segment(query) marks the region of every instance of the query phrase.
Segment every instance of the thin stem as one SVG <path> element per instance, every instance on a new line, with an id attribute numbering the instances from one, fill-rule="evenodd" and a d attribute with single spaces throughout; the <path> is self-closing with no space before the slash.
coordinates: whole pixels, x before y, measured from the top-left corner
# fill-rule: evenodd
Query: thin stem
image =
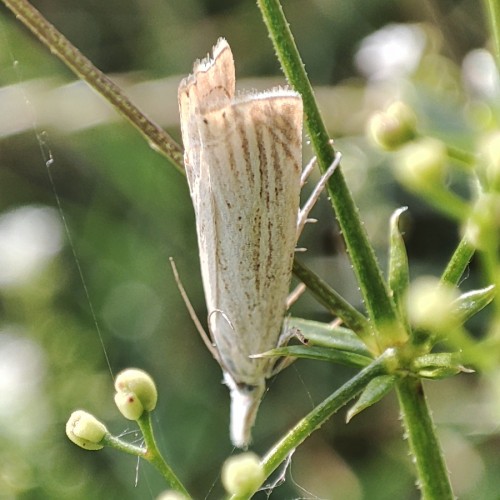
<path id="1" fill-rule="evenodd" d="M 416 190 L 416 193 L 428 203 L 440 212 L 458 223 L 462 223 L 470 216 L 471 208 L 468 202 L 459 196 L 439 185 L 433 185 L 429 184 L 423 189 Z"/>
<path id="2" fill-rule="evenodd" d="M 496 61 L 497 67 L 500 71 L 500 2 L 497 0 L 484 0 L 484 4 L 491 37 L 493 41 L 494 47 L 494 53 Z"/>
<path id="3" fill-rule="evenodd" d="M 450 160 L 453 160 L 467 169 L 468 172 L 472 168 L 476 161 L 475 155 L 468 152 L 452 146 L 447 145 L 447 150 L 448 156 Z"/>
<path id="4" fill-rule="evenodd" d="M 269 477 L 288 456 L 308 437 L 316 430 L 320 428 L 329 418 L 352 399 L 365 388 L 368 383 L 376 377 L 380 375 L 386 374 L 388 370 L 387 366 L 392 364 L 394 359 L 394 350 L 389 349 L 376 360 L 361 371 L 316 407 L 280 440 L 276 443 L 262 460 L 266 477 Z M 255 491 L 249 494 L 246 498 L 250 498 Z M 231 499 L 235 500 L 236 496 Z"/>
<path id="5" fill-rule="evenodd" d="M 147 451 L 145 447 L 140 447 L 124 441 L 110 434 L 106 434 L 102 440 L 102 444 L 113 448 L 119 451 L 136 456 L 143 458 L 145 457 Z"/>
<path id="6" fill-rule="evenodd" d="M 397 317 L 394 305 L 391 300 L 373 251 L 360 220 L 359 215 L 340 168 L 337 168 L 328 183 L 328 191 L 343 234 L 368 312 L 378 330 L 382 331 L 388 324 L 393 326 L 397 324 Z M 302 96 L 304 106 L 305 122 L 311 142 L 316 152 L 320 168 L 324 173 L 334 160 L 335 153 L 315 99 L 314 93 L 280 4 L 278 0 L 256 0 L 261 11 L 286 77 L 290 83 Z"/>
<path id="7" fill-rule="evenodd" d="M 466 237 L 463 237 L 449 261 L 447 266 L 441 277 L 441 283 L 455 286 L 459 284 L 459 281 L 473 257 L 475 250 Z"/>
<path id="8" fill-rule="evenodd" d="M 183 172 L 183 155 L 182 148 L 160 127 L 152 121 L 134 105 L 118 86 L 95 66 L 61 33 L 49 22 L 27 0 L 2 0 L 5 5 L 12 11 L 21 22 L 65 64 L 78 76 L 85 81 L 96 91 L 100 94 L 120 112 L 146 139 L 152 148 L 166 156 L 179 171 Z"/>
<path id="9" fill-rule="evenodd" d="M 421 381 L 410 377 L 406 377 L 400 381 L 396 387 L 406 433 L 408 437 L 411 450 L 414 456 L 423 500 L 451 500 L 455 498 L 453 494 L 442 452 L 436 435 L 436 431 L 428 408 Z"/>
<path id="10" fill-rule="evenodd" d="M 186 489 L 166 462 L 157 447 L 152 428 L 150 412 L 145 411 L 137 422 L 140 428 L 144 438 L 146 448 L 147 452 L 141 456 L 155 466 L 165 479 L 171 488 L 183 494 L 188 498 L 191 498 Z"/>
<path id="11" fill-rule="evenodd" d="M 370 323 L 363 314 L 358 311 L 349 303 L 318 276 L 295 258 L 293 266 L 294 275 L 300 279 L 308 288 L 318 301 L 322 304 L 334 315 L 340 318 L 346 326 L 354 331 L 369 346 L 374 347 Z"/>

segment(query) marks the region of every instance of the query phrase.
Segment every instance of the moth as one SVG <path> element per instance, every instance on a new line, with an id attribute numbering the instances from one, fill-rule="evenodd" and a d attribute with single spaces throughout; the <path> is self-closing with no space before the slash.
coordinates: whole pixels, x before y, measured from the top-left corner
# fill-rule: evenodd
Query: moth
<path id="1" fill-rule="evenodd" d="M 297 240 L 297 224 L 301 183 L 302 145 L 302 100 L 299 94 L 287 88 L 277 88 L 263 92 L 236 93 L 234 60 L 229 44 L 221 37 L 213 48 L 212 55 L 194 63 L 193 73 L 180 82 L 178 92 L 182 138 L 185 149 L 185 167 L 196 218 L 196 226 L 203 284 L 207 307 L 210 341 L 205 341 L 223 370 L 224 381 L 230 391 L 231 400 L 230 437 L 236 447 L 247 447 L 251 439 L 250 434 L 265 387 L 265 381 L 274 374 L 276 360 L 269 358 L 256 359 L 251 357 L 279 346 L 291 278 L 294 252 Z"/>

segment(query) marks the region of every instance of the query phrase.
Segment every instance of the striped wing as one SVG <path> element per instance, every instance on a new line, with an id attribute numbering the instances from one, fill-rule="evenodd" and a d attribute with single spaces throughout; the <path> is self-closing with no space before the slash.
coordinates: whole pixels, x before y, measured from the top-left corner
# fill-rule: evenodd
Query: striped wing
<path id="1" fill-rule="evenodd" d="M 296 239 L 296 225 L 299 206 L 301 162 L 302 100 L 297 93 L 282 89 L 234 98 L 235 77 L 233 56 L 227 42 L 221 38 L 213 49 L 213 59 L 207 58 L 194 64 L 194 73 L 180 83 L 179 92 L 182 136 L 185 148 L 185 166 L 195 211 L 202 275 L 211 332 L 224 373 L 224 378 L 231 391 L 231 439 L 236 446 L 246 446 L 265 385 L 265 378 L 270 375 L 272 361 L 265 359 L 251 359 L 250 355 L 260 353 L 276 346 L 284 317 Z"/>
<path id="2" fill-rule="evenodd" d="M 280 93 L 251 96 L 205 115 L 204 129 L 201 134 L 204 143 L 202 163 L 209 165 L 215 235 L 215 273 L 205 285 L 213 335 L 224 366 L 238 383 L 260 385 L 269 372 L 269 360 L 249 359 L 250 355 L 260 353 L 276 346 L 285 312 L 285 305 L 290 283 L 294 249 L 296 242 L 296 226 L 300 189 L 302 105 L 299 97 L 287 90 Z"/>

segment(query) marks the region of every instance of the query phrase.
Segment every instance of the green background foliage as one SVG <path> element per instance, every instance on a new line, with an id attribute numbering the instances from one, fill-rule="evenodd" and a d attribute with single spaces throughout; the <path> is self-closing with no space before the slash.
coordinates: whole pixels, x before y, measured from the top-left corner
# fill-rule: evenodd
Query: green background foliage
<path id="1" fill-rule="evenodd" d="M 0 497 L 30 499 L 153 498 L 165 487 L 159 475 L 143 462 L 138 467 L 135 459 L 110 450 L 91 453 L 76 448 L 64 436 L 64 424 L 71 411 L 82 407 L 104 421 L 113 433 L 129 432 L 133 441 L 135 426 L 122 418 L 114 406 L 112 374 L 132 365 L 149 371 L 157 382 L 160 400 L 154 419 L 162 451 L 195 498 L 220 498 L 220 465 L 233 450 L 228 438 L 229 397 L 220 370 L 199 339 L 175 285 L 168 258 L 175 258 L 182 280 L 202 322 L 206 316 L 198 260 L 193 212 L 185 178 L 149 147 L 138 134 L 56 60 L 2 7 L 0 11 L 0 178 L 0 217 L 24 206 L 53 209 L 46 212 L 64 243 L 23 280 L 0 284 Z M 374 150 L 364 138 L 365 121 L 397 94 L 408 99 L 426 131 L 464 148 L 473 144 L 475 131 L 498 112 L 487 99 L 463 88 L 461 74 L 462 59 L 473 49 L 487 45 L 484 22 L 477 1 L 450 2 L 291 0 L 283 4 L 331 134 L 344 157 L 343 168 L 381 262 L 385 261 L 391 212 L 402 205 L 410 206 L 403 221 L 412 274 L 440 274 L 460 235 L 457 225 L 396 184 L 387 157 Z M 112 76 L 145 112 L 180 139 L 176 91 L 179 80 L 191 71 L 193 61 L 207 53 L 220 35 L 226 37 L 232 46 L 240 88 L 267 88 L 284 82 L 255 2 L 222 0 L 83 1 L 78 3 L 49 0 L 32 3 L 101 69 Z M 272 498 L 417 499 L 412 466 L 403 437 L 393 394 L 345 425 L 342 411 L 295 452 L 284 483 L 274 489 Z M 497 423 L 500 397 L 492 372 L 487 379 L 471 374 L 426 385 L 456 493 L 463 499 L 496 499 L 500 489 Z M 355 372 L 344 367 L 302 359 L 271 382 L 254 429 L 254 450 L 262 454 L 287 429 Z M 387 80 L 367 78 L 355 63 L 363 38 L 392 22 L 419 28 L 424 43 L 417 67 Z M 356 284 L 328 203 L 324 199 L 314 211 L 320 223 L 308 226 L 299 245 L 309 248 L 303 260 L 346 298 L 362 309 Z M 307 293 L 293 309 L 294 315 L 326 321 L 331 319 Z M 464 285 L 466 289 L 487 285 L 473 261 Z M 468 326 L 479 337 L 489 313 L 485 311 Z M 34 243 L 28 234 L 15 252 L 22 263 L 24 249 Z M 468 184 L 460 176 L 452 180 L 466 193 Z M 304 163 L 312 154 L 305 146 Z M 45 161 L 53 158 L 48 175 Z"/>

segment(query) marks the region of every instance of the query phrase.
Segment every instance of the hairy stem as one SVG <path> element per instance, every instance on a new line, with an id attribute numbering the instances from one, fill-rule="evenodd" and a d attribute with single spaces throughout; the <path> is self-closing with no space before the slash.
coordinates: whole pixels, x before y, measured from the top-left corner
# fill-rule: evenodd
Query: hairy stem
<path id="1" fill-rule="evenodd" d="M 421 490 L 423 500 L 451 500 L 455 498 L 452 491 L 447 470 L 424 393 L 422 383 L 419 379 L 406 377 L 397 384 L 397 392 L 403 419 L 404 426 L 409 440 L 410 448 L 414 457 L 419 480 L 418 484 Z"/>
<path id="2" fill-rule="evenodd" d="M 336 216 L 339 222 L 370 318 L 374 323 L 378 331 L 387 333 L 379 338 L 380 350 L 386 346 L 406 340 L 403 329 L 397 328 L 397 315 L 371 246 L 368 240 L 355 205 L 340 168 L 337 168 L 328 182 L 328 190 Z M 306 127 L 312 144 L 316 152 L 320 168 L 324 172 L 334 160 L 335 153 L 315 98 L 313 90 L 308 78 L 290 29 L 278 0 L 257 0 L 285 75 L 292 86 L 301 94 L 303 99 Z"/>
<path id="3" fill-rule="evenodd" d="M 445 284 L 454 285 L 458 285 L 459 281 L 473 256 L 475 250 L 466 237 L 464 237 L 460 242 L 450 260 L 446 268 L 441 277 L 441 282 Z"/>
<path id="4" fill-rule="evenodd" d="M 185 495 L 187 499 L 191 498 L 186 489 L 170 467 L 164 459 L 157 447 L 152 428 L 150 412 L 145 411 L 137 422 L 140 428 L 144 438 L 146 448 L 147 452 L 142 456 L 157 468 L 157 469 L 163 476 L 170 488 Z"/>

